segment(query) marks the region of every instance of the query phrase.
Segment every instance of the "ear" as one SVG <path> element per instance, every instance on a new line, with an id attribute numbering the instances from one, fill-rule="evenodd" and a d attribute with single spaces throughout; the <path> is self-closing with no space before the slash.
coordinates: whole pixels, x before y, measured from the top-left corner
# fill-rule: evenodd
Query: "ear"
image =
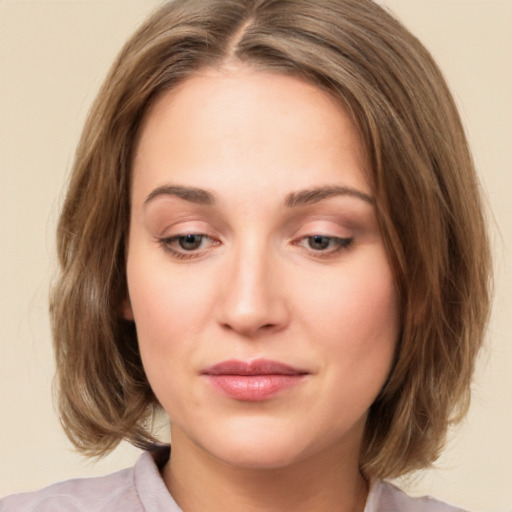
<path id="1" fill-rule="evenodd" d="M 134 317 L 133 312 L 131 305 L 130 299 L 127 297 L 122 301 L 121 306 L 121 316 L 126 320 L 130 321 L 134 321 Z"/>

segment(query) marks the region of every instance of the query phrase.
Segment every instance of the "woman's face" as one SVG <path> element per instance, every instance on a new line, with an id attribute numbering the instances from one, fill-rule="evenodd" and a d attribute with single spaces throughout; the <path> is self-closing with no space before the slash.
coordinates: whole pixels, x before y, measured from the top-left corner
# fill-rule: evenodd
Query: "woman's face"
<path id="1" fill-rule="evenodd" d="M 145 118 L 134 159 L 131 218 L 127 264 L 129 299 L 124 315 L 135 320 L 144 367 L 155 394 L 171 418 L 173 445 L 180 443 L 202 454 L 244 467 L 276 468 L 325 453 L 341 452 L 357 460 L 367 412 L 385 382 L 392 362 L 399 329 L 397 294 L 376 217 L 371 188 L 365 176 L 367 161 L 358 133 L 346 110 L 322 90 L 291 77 L 236 67 L 220 71 L 206 70 L 159 98 Z"/>

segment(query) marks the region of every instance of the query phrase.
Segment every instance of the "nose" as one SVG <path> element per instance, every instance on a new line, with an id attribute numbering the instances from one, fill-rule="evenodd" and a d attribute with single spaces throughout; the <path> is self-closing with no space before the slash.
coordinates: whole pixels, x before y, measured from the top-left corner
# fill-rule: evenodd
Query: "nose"
<path id="1" fill-rule="evenodd" d="M 274 332 L 284 329 L 289 321 L 289 306 L 282 280 L 282 273 L 276 264 L 275 260 L 264 247 L 258 247 L 248 244 L 245 248 L 241 248 L 233 253 L 226 263 L 226 270 L 220 277 L 222 283 L 219 287 L 221 291 L 217 305 L 217 320 L 223 328 L 237 333 L 245 337 L 256 337 L 265 332 Z"/>

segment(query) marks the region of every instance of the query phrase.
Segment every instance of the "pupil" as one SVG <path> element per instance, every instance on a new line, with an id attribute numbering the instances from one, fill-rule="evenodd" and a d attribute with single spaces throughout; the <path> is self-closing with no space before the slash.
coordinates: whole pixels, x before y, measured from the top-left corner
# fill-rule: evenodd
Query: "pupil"
<path id="1" fill-rule="evenodd" d="M 190 234 L 179 238 L 179 244 L 182 249 L 189 250 L 197 249 L 200 246 L 202 239 L 201 235 Z"/>
<path id="2" fill-rule="evenodd" d="M 310 243 L 311 247 L 317 250 L 321 249 L 325 249 L 329 246 L 330 240 L 329 238 L 321 235 L 316 235 L 311 237 L 310 238 Z"/>

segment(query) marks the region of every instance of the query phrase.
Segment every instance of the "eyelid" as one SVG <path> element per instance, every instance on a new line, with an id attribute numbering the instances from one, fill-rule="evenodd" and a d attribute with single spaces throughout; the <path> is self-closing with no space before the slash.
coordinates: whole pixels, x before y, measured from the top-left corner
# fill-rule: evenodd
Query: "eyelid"
<path id="1" fill-rule="evenodd" d="M 323 235 L 328 237 L 345 238 L 349 238 L 354 235 L 355 227 L 353 221 L 350 221 L 343 218 L 328 216 L 317 216 L 305 220 L 301 220 L 294 231 L 292 237 L 297 238 L 302 236 Z"/>
<path id="2" fill-rule="evenodd" d="M 187 217 L 183 218 L 180 218 L 168 223 L 163 224 L 159 229 L 154 231 L 160 238 L 170 238 L 174 236 L 183 236 L 187 234 L 203 234 L 209 236 L 213 234 L 214 230 L 212 230 L 210 223 L 195 217 Z"/>

